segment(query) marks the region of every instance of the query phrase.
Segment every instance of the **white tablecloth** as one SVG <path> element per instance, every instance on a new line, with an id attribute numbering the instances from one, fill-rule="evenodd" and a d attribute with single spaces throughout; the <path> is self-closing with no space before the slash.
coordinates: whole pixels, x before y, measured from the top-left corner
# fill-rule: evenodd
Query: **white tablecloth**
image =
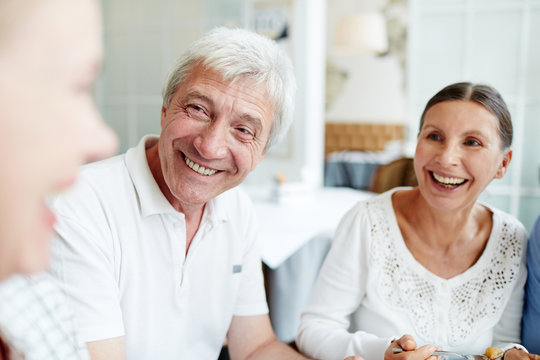
<path id="1" fill-rule="evenodd" d="M 280 198 L 279 202 L 271 201 L 268 196 L 261 196 L 262 191 L 246 187 L 254 202 L 255 209 L 260 225 L 260 234 L 262 245 L 262 260 L 268 267 L 275 269 L 284 261 L 307 242 L 315 237 L 323 235 L 331 237 L 343 215 L 357 202 L 369 198 L 373 193 L 346 188 L 339 188 L 325 187 L 308 190 L 297 187 L 285 188 L 284 194 Z"/>

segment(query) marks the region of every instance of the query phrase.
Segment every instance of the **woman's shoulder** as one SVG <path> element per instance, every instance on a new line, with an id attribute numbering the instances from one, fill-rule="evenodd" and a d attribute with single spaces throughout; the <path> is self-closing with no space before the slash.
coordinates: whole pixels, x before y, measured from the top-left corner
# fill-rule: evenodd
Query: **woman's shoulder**
<path id="1" fill-rule="evenodd" d="M 396 188 L 380 194 L 375 194 L 367 199 L 360 201 L 353 206 L 346 214 L 345 218 L 370 218 L 374 219 L 387 218 L 389 214 L 393 214 L 392 199 L 392 194 L 398 190 L 398 188 Z"/>
<path id="2" fill-rule="evenodd" d="M 526 244 L 528 237 L 527 231 L 522 223 L 514 216 L 500 209 L 482 203 L 492 214 L 492 228 L 488 245 L 485 251 L 493 258 L 498 258 L 503 264 L 508 262 L 518 264 L 525 253 Z"/>
<path id="3" fill-rule="evenodd" d="M 384 233 L 384 237 L 388 237 L 395 227 L 396 218 L 392 203 L 392 195 L 399 190 L 408 188 L 396 188 L 380 194 L 376 194 L 368 199 L 360 201 L 349 210 L 342 219 L 338 228 L 339 230 L 344 231 L 349 234 L 363 234 L 362 238 L 372 238 Z"/>
<path id="4" fill-rule="evenodd" d="M 375 195 L 359 203 L 359 205 L 364 207 L 379 206 L 385 207 L 388 210 L 392 210 L 392 200 L 393 196 L 396 192 L 403 191 L 408 191 L 412 189 L 411 187 L 397 187 L 384 192 L 379 194 L 375 194 Z"/>
<path id="5" fill-rule="evenodd" d="M 492 207 L 486 204 L 482 204 L 490 210 L 492 214 L 493 223 L 493 227 L 492 231 L 494 231 L 498 233 L 515 234 L 520 237 L 527 237 L 527 231 L 523 224 L 513 215 L 502 210 L 494 207 Z"/>

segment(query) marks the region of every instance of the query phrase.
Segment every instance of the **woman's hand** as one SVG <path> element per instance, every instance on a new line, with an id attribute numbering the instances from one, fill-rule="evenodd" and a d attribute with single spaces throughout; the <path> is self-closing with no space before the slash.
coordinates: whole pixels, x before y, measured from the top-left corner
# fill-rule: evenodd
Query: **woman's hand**
<path id="1" fill-rule="evenodd" d="M 505 352 L 504 359 L 505 360 L 540 360 L 540 355 L 531 354 L 524 351 L 520 349 L 515 348 L 509 350 Z"/>
<path id="2" fill-rule="evenodd" d="M 360 356 L 350 356 L 345 359 L 346 360 L 365 360 Z"/>
<path id="3" fill-rule="evenodd" d="M 409 335 L 403 335 L 400 339 L 393 341 L 387 349 L 385 353 L 385 360 L 424 360 L 426 359 L 435 360 L 438 358 L 432 354 L 437 349 L 432 345 L 425 345 L 419 348 L 416 348 L 417 344 L 413 336 Z M 403 352 L 394 354 L 393 351 L 394 348 L 400 348 L 404 350 Z"/>

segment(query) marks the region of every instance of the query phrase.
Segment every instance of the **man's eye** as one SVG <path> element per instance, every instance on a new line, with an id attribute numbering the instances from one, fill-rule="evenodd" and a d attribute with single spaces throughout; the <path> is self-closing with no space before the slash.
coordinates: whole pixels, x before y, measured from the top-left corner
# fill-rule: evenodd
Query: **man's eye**
<path id="1" fill-rule="evenodd" d="M 191 104 L 186 107 L 186 109 L 189 115 L 198 119 L 206 118 L 208 117 L 204 108 L 198 105 Z"/>
<path id="2" fill-rule="evenodd" d="M 236 127 L 237 130 L 244 139 L 249 138 L 253 138 L 254 136 L 254 134 L 252 130 L 248 128 L 244 127 Z"/>

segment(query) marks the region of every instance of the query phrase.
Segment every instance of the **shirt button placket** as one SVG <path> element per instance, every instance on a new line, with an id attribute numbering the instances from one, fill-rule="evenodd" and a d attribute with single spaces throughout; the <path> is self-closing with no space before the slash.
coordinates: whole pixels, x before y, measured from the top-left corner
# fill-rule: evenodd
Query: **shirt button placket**
<path id="1" fill-rule="evenodd" d="M 185 270 L 184 266 L 185 260 L 185 229 L 184 222 L 177 219 L 173 221 L 173 226 L 175 234 L 174 238 L 172 239 L 173 243 L 172 245 L 175 270 L 175 276 L 178 292 L 180 296 L 184 287 L 184 276 Z"/>
<path id="2" fill-rule="evenodd" d="M 450 290 L 448 280 L 441 280 L 439 287 L 439 295 L 441 300 L 440 305 L 438 321 L 439 329 L 439 337 L 438 342 L 441 344 L 448 344 L 448 335 L 449 321 L 448 316 L 450 309 L 451 301 Z"/>

